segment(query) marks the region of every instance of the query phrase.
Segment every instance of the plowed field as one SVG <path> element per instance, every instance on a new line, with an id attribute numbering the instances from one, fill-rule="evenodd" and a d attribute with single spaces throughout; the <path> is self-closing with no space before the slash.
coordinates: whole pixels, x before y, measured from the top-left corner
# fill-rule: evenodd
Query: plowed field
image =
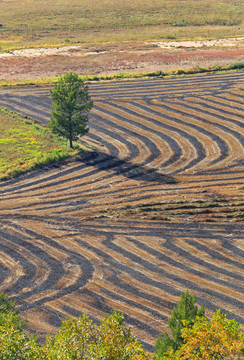
<path id="1" fill-rule="evenodd" d="M 206 306 L 208 316 L 217 308 L 222 308 L 238 321 L 244 323 L 244 137 L 244 72 L 229 74 L 137 81 L 91 84 L 89 89 L 95 104 L 90 116 L 90 131 L 83 140 L 93 148 L 84 156 L 53 167 L 34 172 L 0 184 L 0 289 L 17 301 L 20 311 L 29 321 L 29 327 L 41 336 L 54 330 L 65 316 L 78 315 L 86 311 L 93 319 L 101 319 L 112 307 L 124 311 L 126 320 L 135 330 L 135 334 L 151 351 L 158 333 L 166 329 L 166 322 L 182 290 L 188 289 L 197 296 L 198 303 Z M 18 88 L 0 91 L 0 104 L 48 124 L 51 103 L 48 88 Z"/>

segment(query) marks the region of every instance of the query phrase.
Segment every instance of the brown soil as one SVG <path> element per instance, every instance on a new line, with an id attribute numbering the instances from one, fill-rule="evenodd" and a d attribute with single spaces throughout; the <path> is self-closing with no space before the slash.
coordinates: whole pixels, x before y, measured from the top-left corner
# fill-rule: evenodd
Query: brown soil
<path id="1" fill-rule="evenodd" d="M 217 64 L 221 65 L 240 61 L 244 61 L 244 38 L 235 39 L 217 40 L 215 42 L 199 41 L 185 42 L 179 43 L 175 42 L 159 43 L 134 43 L 69 46 L 61 48 L 30 49 L 18 50 L 0 54 L 0 80 L 20 80 L 53 77 L 62 75 L 68 71 L 76 72 L 80 74 L 108 74 L 122 72 L 145 72 L 159 70 L 165 71 L 182 68 L 190 68 L 198 66 L 205 67 Z"/>

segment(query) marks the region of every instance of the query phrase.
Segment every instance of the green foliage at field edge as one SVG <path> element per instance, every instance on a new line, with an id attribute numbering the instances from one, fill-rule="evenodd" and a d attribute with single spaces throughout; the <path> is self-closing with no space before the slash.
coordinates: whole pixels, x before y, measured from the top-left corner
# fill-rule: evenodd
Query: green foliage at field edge
<path id="1" fill-rule="evenodd" d="M 90 359 L 103 360 L 150 360 L 155 359 L 155 356 L 145 352 L 140 343 L 132 333 L 132 329 L 127 327 L 124 323 L 124 315 L 113 309 L 110 314 L 105 314 L 104 318 L 99 324 L 95 324 L 86 314 L 77 318 L 66 319 L 58 330 L 56 336 L 47 336 L 44 346 L 38 346 L 36 339 L 29 334 L 16 324 L 16 316 L 15 303 L 9 302 L 5 294 L 0 293 L 0 316 L 1 314 L 1 308 L 6 308 L 6 303 L 10 309 L 3 314 L 13 313 L 12 321 L 1 321 L 0 317 L 0 360 L 41 360 L 55 360 L 59 359 L 66 360 L 86 360 Z"/>

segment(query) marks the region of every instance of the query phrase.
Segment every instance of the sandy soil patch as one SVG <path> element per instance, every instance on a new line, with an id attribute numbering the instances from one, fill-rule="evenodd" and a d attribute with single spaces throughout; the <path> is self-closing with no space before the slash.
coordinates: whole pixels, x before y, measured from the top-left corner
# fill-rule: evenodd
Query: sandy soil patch
<path id="1" fill-rule="evenodd" d="M 184 41 L 176 42 L 178 41 L 170 42 L 156 42 L 154 43 L 155 45 L 165 49 L 186 48 L 193 48 L 214 47 L 233 47 L 241 45 L 244 45 L 244 37 L 239 37 L 241 38 L 221 39 L 209 40 L 189 41 Z"/>

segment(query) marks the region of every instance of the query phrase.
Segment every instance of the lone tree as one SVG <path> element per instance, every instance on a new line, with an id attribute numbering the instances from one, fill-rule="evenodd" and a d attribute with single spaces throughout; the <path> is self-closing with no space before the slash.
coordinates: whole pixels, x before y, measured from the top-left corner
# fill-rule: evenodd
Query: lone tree
<path id="1" fill-rule="evenodd" d="M 78 75 L 70 72 L 61 77 L 50 92 L 51 96 L 53 109 L 51 112 L 52 117 L 50 123 L 50 127 L 53 132 L 66 138 L 69 139 L 70 147 L 73 148 L 73 141 L 76 141 L 80 135 L 81 136 L 87 133 L 89 129 L 87 124 L 88 122 L 88 112 L 93 107 L 93 103 L 88 92 L 88 86 L 85 85 L 83 80 L 78 77 Z"/>
<path id="2" fill-rule="evenodd" d="M 171 347 L 174 352 L 181 347 L 183 343 L 183 339 L 181 331 L 184 327 L 183 321 L 187 321 L 189 326 L 193 325 L 193 320 L 198 316 L 205 316 L 205 309 L 202 305 L 199 310 L 196 304 L 196 299 L 195 295 L 190 295 L 188 290 L 184 293 L 182 291 L 181 296 L 176 308 L 174 308 L 172 312 L 171 317 L 168 321 L 168 327 L 170 328 L 172 335 L 172 339 L 166 332 L 162 338 L 160 334 L 155 344 L 156 348 L 156 353 L 159 359 L 163 357 L 163 354 L 169 350 Z"/>

